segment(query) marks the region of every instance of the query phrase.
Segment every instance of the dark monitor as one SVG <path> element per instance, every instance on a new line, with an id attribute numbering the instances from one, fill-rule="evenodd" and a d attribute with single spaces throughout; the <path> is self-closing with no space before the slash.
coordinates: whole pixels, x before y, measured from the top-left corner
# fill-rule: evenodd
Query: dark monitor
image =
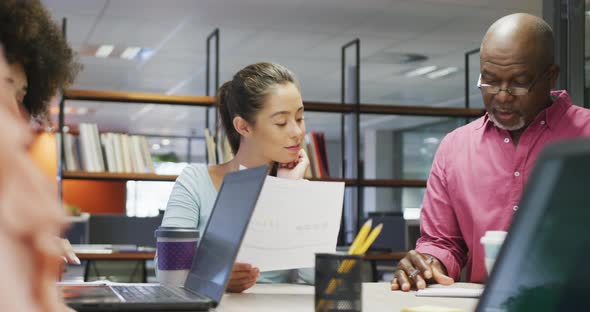
<path id="1" fill-rule="evenodd" d="M 483 296 L 476 311 L 584 311 L 588 305 L 588 292 L 587 284 L 590 279 L 590 270 L 587 265 L 590 255 L 590 139 L 577 139 L 551 145 L 541 155 L 530 177 L 522 198 L 519 211 L 517 212 L 505 242 L 501 250 Z"/>
<path id="2" fill-rule="evenodd" d="M 163 214 L 153 217 L 129 217 L 125 215 L 105 214 L 92 214 L 89 220 L 89 244 L 96 244 L 133 245 L 155 247 L 156 243 L 153 233 L 161 225 Z"/>
<path id="3" fill-rule="evenodd" d="M 404 217 L 402 212 L 373 212 L 369 214 L 369 218 L 372 219 L 372 225 L 383 224 L 383 230 L 371 246 L 371 251 L 386 251 L 390 252 L 392 251 L 397 252 L 406 250 L 406 237 L 405 232 L 406 226 Z"/>

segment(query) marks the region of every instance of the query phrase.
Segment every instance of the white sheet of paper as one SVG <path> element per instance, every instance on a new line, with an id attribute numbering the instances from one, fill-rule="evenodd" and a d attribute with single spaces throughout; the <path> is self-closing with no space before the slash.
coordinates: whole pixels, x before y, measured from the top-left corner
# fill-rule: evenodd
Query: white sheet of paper
<path id="1" fill-rule="evenodd" d="M 237 261 L 249 263 L 263 271 L 267 271 L 311 267 L 315 266 L 315 253 L 328 253 L 335 252 L 338 233 L 340 226 L 345 186 L 343 182 L 318 182 L 314 181 L 282 179 L 270 176 L 266 179 L 237 257 Z"/>
<path id="2" fill-rule="evenodd" d="M 484 286 L 479 284 L 474 284 L 456 283 L 450 286 L 436 285 L 431 285 L 424 289 L 416 291 L 415 295 L 419 297 L 446 297 L 469 298 L 477 298 L 481 296 L 484 290 Z"/>

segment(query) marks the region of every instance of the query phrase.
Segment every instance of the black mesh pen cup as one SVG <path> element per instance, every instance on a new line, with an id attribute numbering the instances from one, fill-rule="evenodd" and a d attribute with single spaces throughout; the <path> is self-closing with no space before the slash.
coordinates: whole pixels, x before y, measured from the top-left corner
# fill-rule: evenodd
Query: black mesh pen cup
<path id="1" fill-rule="evenodd" d="M 338 254 L 316 254 L 315 267 L 315 312 L 321 311 L 325 312 L 329 311 L 348 312 L 362 311 L 362 256 L 358 255 Z"/>

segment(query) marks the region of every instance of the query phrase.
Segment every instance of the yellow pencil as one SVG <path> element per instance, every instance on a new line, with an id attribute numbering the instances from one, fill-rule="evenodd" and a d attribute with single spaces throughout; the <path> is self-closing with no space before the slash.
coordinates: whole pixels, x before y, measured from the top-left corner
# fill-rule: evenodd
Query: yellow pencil
<path id="1" fill-rule="evenodd" d="M 370 247 L 376 239 L 382 230 L 384 224 L 380 224 L 373 229 L 367 238 L 357 249 L 353 251 L 352 255 L 364 255 L 365 253 Z M 357 263 L 353 260 L 345 260 L 342 264 L 338 271 L 340 273 L 348 273 L 352 267 Z"/>
<path id="2" fill-rule="evenodd" d="M 349 250 L 349 254 L 356 255 L 363 255 L 370 247 L 376 239 L 382 230 L 384 224 L 380 224 L 372 230 L 367 238 L 367 234 L 371 226 L 372 220 L 368 220 L 363 226 L 363 227 L 353 242 Z M 356 265 L 357 260 L 344 260 L 338 269 L 338 273 L 348 273 L 354 265 Z M 331 279 L 327 288 L 325 292 L 327 294 L 332 294 L 335 290 L 338 285 L 338 283 L 335 279 Z M 327 302 L 324 300 L 320 300 L 316 309 L 318 311 L 323 311 Z"/>
<path id="3" fill-rule="evenodd" d="M 353 250 L 353 254 L 361 255 L 365 253 L 370 247 L 376 239 L 380 233 L 383 227 L 383 224 L 380 224 L 374 228 L 371 232 L 367 238 L 360 247 L 358 247 L 354 252 Z"/>
<path id="4" fill-rule="evenodd" d="M 372 226 L 372 219 L 368 219 L 364 224 L 361 229 L 357 234 L 352 244 L 349 248 L 348 252 L 349 254 L 353 254 L 354 250 L 360 246 L 362 245 L 370 231 Z"/>

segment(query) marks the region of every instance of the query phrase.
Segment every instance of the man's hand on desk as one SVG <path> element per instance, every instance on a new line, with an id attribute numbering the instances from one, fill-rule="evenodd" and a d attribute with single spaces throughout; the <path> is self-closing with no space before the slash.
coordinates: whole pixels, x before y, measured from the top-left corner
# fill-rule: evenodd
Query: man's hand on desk
<path id="1" fill-rule="evenodd" d="M 446 269 L 442 263 L 436 257 L 426 254 L 422 254 L 412 249 L 399 263 L 398 267 L 395 272 L 394 278 L 391 283 L 391 290 L 395 291 L 396 290 L 408 291 L 412 289 L 424 289 L 427 283 L 438 283 L 444 285 L 449 285 L 454 283 L 454 280 L 448 276 Z"/>
<path id="2" fill-rule="evenodd" d="M 233 267 L 228 284 L 226 290 L 228 292 L 239 293 L 253 286 L 256 282 L 260 273 L 258 268 L 253 267 L 251 264 L 245 263 L 236 262 Z"/>

